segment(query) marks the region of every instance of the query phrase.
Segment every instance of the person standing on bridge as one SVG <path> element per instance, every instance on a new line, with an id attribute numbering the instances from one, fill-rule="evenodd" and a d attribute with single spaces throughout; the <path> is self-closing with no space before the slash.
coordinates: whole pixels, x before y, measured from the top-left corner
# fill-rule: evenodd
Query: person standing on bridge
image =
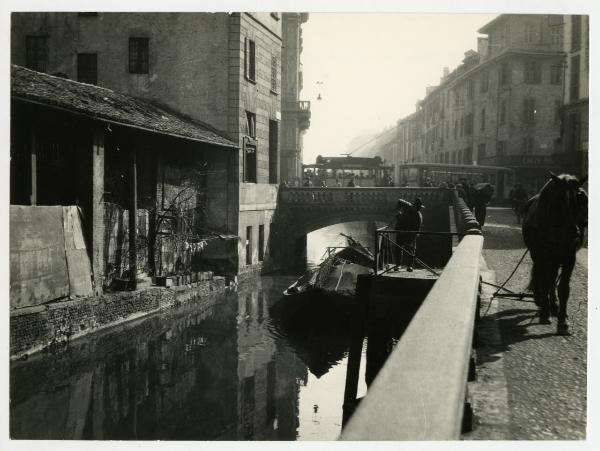
<path id="1" fill-rule="evenodd" d="M 395 219 L 396 241 L 396 265 L 400 266 L 402 262 L 404 253 L 408 253 L 407 271 L 412 273 L 416 256 L 416 242 L 422 223 L 422 219 L 421 209 L 425 208 L 420 198 L 416 197 L 412 204 L 404 199 L 398 199 L 397 206 L 397 213 Z M 401 231 L 410 231 L 408 233 Z"/>

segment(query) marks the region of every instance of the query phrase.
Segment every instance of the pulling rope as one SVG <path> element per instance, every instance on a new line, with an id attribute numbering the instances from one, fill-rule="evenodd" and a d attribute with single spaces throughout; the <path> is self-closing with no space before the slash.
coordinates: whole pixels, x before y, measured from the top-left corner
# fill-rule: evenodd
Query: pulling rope
<path id="1" fill-rule="evenodd" d="M 497 288 L 497 290 L 492 296 L 492 298 L 500 296 L 500 290 L 503 290 L 516 297 L 519 297 L 520 301 L 527 295 L 524 293 L 516 293 L 504 287 L 508 282 L 511 279 L 529 251 L 530 250 L 526 249 L 521 258 L 507 279 L 503 282 L 501 286 L 496 285 L 488 282 L 481 282 L 487 285 Z M 531 301 L 526 301 L 529 302 Z"/>

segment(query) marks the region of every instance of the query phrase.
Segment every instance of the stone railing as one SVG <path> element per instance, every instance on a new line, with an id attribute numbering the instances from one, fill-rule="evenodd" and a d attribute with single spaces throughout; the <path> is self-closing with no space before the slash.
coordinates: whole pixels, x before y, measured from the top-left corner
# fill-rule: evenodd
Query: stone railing
<path id="1" fill-rule="evenodd" d="M 470 234 L 481 235 L 481 227 L 468 207 L 463 198 L 459 197 L 457 191 L 455 190 L 452 195 L 452 203 L 456 228 L 456 232 L 464 234 Z"/>
<path id="2" fill-rule="evenodd" d="M 480 271 L 479 264 L 484 237 L 472 235 L 463 238 L 442 273 L 429 292 L 394 349 L 370 386 L 367 393 L 348 422 L 341 436 L 341 440 L 458 440 L 461 433 L 472 344 L 477 309 Z"/>
<path id="3" fill-rule="evenodd" d="M 435 204 L 448 202 L 448 190 L 437 188 L 406 188 L 384 187 L 346 188 L 339 187 L 327 188 L 298 187 L 281 189 L 279 202 L 283 205 L 306 205 L 347 204 L 348 206 L 382 204 L 388 205 L 394 208 L 399 198 L 411 201 L 418 196 L 426 206 L 428 202 Z"/>

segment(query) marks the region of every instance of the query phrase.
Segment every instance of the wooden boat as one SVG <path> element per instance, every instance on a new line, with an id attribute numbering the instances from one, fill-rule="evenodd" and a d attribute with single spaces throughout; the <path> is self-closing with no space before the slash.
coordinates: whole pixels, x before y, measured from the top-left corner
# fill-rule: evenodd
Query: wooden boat
<path id="1" fill-rule="evenodd" d="M 317 267 L 310 270 L 284 291 L 285 296 L 308 294 L 334 294 L 347 297 L 355 295 L 356 283 L 358 275 L 372 273 L 374 264 L 374 257 L 370 250 L 349 236 L 343 234 L 349 243 L 346 247 L 328 249 L 327 255 Z"/>

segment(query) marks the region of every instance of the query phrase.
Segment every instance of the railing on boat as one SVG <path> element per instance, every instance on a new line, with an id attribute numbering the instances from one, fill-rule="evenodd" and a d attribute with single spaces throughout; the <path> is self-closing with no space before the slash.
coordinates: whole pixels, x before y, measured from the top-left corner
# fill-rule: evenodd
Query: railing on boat
<path id="1" fill-rule="evenodd" d="M 454 236 L 462 238 L 467 235 L 481 235 L 481 231 L 475 228 L 460 232 L 434 231 L 417 231 L 392 229 L 386 226 L 377 229 L 375 232 L 374 269 L 375 275 L 381 275 L 397 268 L 400 262 L 397 261 L 396 252 L 399 250 L 406 253 L 412 257 L 411 249 L 397 243 L 395 237 L 397 233 L 430 236 Z M 415 261 L 421 266 L 437 275 L 436 271 L 415 255 Z"/>

